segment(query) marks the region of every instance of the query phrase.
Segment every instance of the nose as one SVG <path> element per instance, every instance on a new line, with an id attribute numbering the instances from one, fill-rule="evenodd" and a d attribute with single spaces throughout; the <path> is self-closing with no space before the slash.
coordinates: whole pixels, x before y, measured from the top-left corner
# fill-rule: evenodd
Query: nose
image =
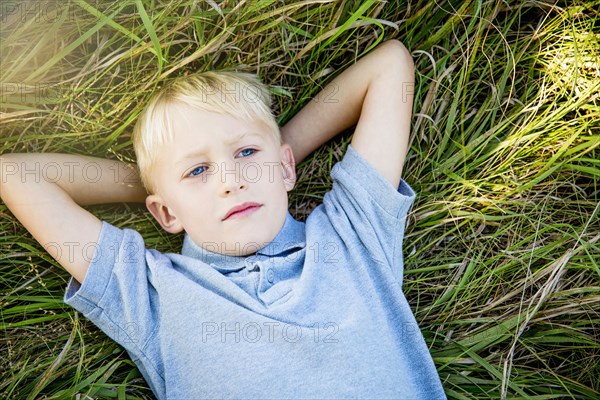
<path id="1" fill-rule="evenodd" d="M 243 178 L 241 171 L 241 167 L 239 163 L 235 162 L 229 164 L 223 163 L 222 166 L 221 173 L 222 191 L 221 189 L 222 196 L 227 196 L 247 188 L 247 182 Z"/>

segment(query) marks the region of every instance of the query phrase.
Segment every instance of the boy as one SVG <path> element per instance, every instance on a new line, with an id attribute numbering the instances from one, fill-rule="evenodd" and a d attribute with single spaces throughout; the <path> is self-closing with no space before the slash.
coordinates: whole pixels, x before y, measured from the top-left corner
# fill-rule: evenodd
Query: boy
<path id="1" fill-rule="evenodd" d="M 159 399 L 242 398 L 355 398 L 436 399 L 445 398 L 436 370 L 401 289 L 403 268 L 402 241 L 406 216 L 415 192 L 400 178 L 408 144 L 414 75 L 410 53 L 396 40 L 386 42 L 345 71 L 280 130 L 271 115 L 267 90 L 245 74 L 211 73 L 176 80 L 153 99 L 135 126 L 134 143 L 143 190 L 133 167 L 113 161 L 56 154 L 12 154 L 3 156 L 1 198 L 29 231 L 73 276 L 64 298 L 126 349 Z M 325 141 L 358 122 L 344 159 L 332 168 L 333 188 L 303 224 L 288 213 L 287 192 L 293 188 L 296 178 L 294 166 Z M 162 228 L 171 233 L 186 232 L 181 254 L 164 254 L 146 249 L 139 233 L 102 222 L 81 207 L 92 203 L 143 201 Z M 70 173 L 47 173 L 65 166 Z M 37 169 L 45 174 L 18 173 Z"/>

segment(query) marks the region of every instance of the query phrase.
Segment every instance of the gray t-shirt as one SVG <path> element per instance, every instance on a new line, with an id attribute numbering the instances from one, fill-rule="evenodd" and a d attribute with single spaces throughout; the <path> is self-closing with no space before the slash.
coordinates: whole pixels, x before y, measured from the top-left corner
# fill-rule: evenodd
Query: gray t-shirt
<path id="1" fill-rule="evenodd" d="M 401 288 L 403 271 L 402 241 L 407 213 L 415 198 L 415 192 L 403 180 L 396 191 L 350 144 L 343 159 L 332 168 L 333 187 L 304 223 L 297 221 L 288 213 L 284 225 L 274 240 L 255 254 L 247 257 L 226 256 L 201 248 L 186 236 L 181 254 L 165 254 L 146 248 L 140 233 L 129 229 L 121 230 L 103 221 L 100 239 L 83 285 L 71 279 L 64 300 L 82 313 L 127 350 L 156 395 L 159 399 L 260 398 L 344 399 L 348 398 L 443 399 L 445 395 L 429 352 Z"/>

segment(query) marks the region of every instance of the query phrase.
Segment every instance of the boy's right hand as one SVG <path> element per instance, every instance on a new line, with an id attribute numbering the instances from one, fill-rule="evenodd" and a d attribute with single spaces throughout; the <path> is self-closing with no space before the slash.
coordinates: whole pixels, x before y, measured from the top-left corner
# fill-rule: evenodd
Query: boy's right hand
<path id="1" fill-rule="evenodd" d="M 59 154 L 5 154 L 0 157 L 0 197 L 10 210 L 40 244 L 77 280 L 82 283 L 85 277 L 96 247 L 102 225 L 100 220 L 82 207 L 85 205 L 120 202 L 143 202 L 146 196 L 146 192 L 141 183 L 135 167 L 116 161 L 75 155 Z"/>

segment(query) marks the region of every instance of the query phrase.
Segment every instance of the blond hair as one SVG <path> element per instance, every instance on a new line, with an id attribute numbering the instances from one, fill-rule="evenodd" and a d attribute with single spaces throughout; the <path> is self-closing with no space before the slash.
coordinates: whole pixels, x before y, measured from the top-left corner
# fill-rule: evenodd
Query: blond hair
<path id="1" fill-rule="evenodd" d="M 158 93 L 152 98 L 136 122 L 133 133 L 133 144 L 142 181 L 149 194 L 155 193 L 155 187 L 151 177 L 158 153 L 162 145 L 171 141 L 173 137 L 173 130 L 168 107 L 176 103 L 184 104 L 203 111 L 225 114 L 244 120 L 259 120 L 266 124 L 270 129 L 277 144 L 281 143 L 279 128 L 271 109 L 271 102 L 269 90 L 256 75 L 240 72 L 210 71 L 177 78 L 170 82 Z"/>

